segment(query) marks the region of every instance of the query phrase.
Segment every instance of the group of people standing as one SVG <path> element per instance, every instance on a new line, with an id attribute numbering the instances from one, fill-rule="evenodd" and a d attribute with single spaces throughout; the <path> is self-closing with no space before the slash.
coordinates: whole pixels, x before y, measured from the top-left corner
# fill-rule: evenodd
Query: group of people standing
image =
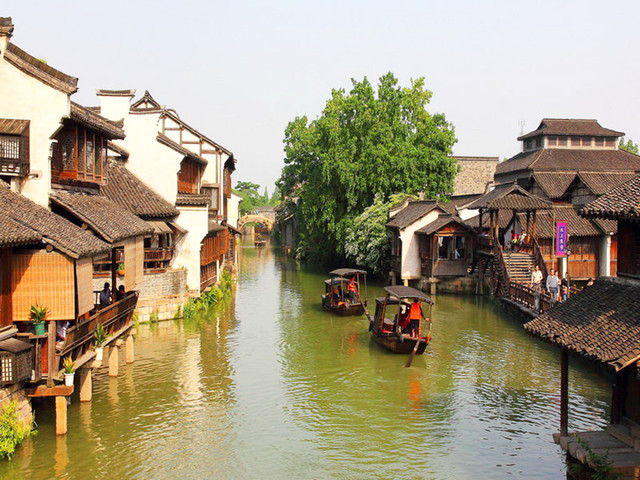
<path id="1" fill-rule="evenodd" d="M 544 288 L 551 298 L 551 303 L 554 304 L 558 301 L 564 301 L 569 297 L 570 287 L 569 277 L 566 272 L 562 278 L 558 277 L 556 270 L 552 269 L 551 268 L 544 284 Z M 534 307 L 536 311 L 539 311 L 540 303 L 540 294 L 543 290 L 543 274 L 538 265 L 535 265 L 531 277 L 530 285 L 535 294 L 535 303 Z"/>

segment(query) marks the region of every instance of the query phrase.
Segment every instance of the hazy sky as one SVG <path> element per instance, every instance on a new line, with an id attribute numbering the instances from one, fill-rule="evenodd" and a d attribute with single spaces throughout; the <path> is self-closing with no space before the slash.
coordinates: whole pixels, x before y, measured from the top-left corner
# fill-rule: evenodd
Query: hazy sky
<path id="1" fill-rule="evenodd" d="M 640 1 L 461 1 L 283 1 L 273 2 L 219 1 L 62 1 L 2 0 L 0 16 L 13 16 L 15 27 L 13 42 L 67 74 L 79 77 L 79 90 L 72 98 L 85 105 L 97 105 L 96 88 L 149 90 L 159 102 L 177 110 L 183 119 L 235 153 L 238 162 L 234 180 L 254 181 L 272 190 L 283 163 L 282 141 L 284 126 L 297 115 L 318 116 L 333 88 L 349 88 L 351 78 L 369 77 L 374 83 L 386 71 L 393 71 L 403 84 L 423 75 L 434 95 L 428 111 L 445 113 L 456 129 L 455 154 L 509 157 L 519 150 L 520 121 L 525 121 L 524 131 L 534 130 L 543 117 L 597 118 L 603 126 L 626 132 L 628 137 L 640 142 Z"/>

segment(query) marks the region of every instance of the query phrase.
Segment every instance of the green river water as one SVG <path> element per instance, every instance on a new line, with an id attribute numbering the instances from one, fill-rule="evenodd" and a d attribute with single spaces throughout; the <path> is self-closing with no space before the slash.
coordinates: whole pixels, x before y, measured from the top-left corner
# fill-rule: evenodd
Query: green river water
<path id="1" fill-rule="evenodd" d="M 193 321 L 172 321 L 141 327 L 136 340 L 136 362 L 122 366 L 119 378 L 108 378 L 104 367 L 94 377 L 94 401 L 80 405 L 75 395 L 69 408 L 68 435 L 55 437 L 53 405 L 46 403 L 37 410 L 38 435 L 25 442 L 12 461 L 0 463 L 0 479 L 432 479 L 565 478 L 564 456 L 550 437 L 559 427 L 559 351 L 525 334 L 520 324 L 487 298 L 444 296 L 435 297 L 433 342 L 409 369 L 401 368 L 407 358 L 385 352 L 371 341 L 365 318 L 338 318 L 320 309 L 323 273 L 308 271 L 270 249 L 244 248 L 240 260 L 240 276 L 232 298 L 208 317 Z M 610 387 L 606 378 L 573 362 L 570 368 L 570 429 L 595 428 L 606 424 Z M 368 286 L 370 302 L 381 293 L 381 286 Z"/>

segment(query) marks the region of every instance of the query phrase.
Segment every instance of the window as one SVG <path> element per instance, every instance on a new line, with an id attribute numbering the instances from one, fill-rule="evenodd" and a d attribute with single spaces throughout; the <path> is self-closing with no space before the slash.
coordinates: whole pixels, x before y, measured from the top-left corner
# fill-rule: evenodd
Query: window
<path id="1" fill-rule="evenodd" d="M 451 242 L 451 237 L 438 237 L 438 259 L 449 259 L 449 254 Z"/>
<path id="2" fill-rule="evenodd" d="M 591 146 L 591 142 L 592 138 L 590 137 L 582 137 L 582 146 L 589 147 Z"/>
<path id="3" fill-rule="evenodd" d="M 615 145 L 615 138 L 610 137 L 605 139 L 605 146 L 610 147 L 616 146 Z"/>
<path id="4" fill-rule="evenodd" d="M 51 168 L 53 181 L 68 180 L 76 180 L 99 183 L 103 180 L 102 176 L 104 171 L 103 163 L 106 158 L 106 141 L 101 135 L 77 125 L 66 125 L 56 137 L 57 142 L 54 146 Z"/>
<path id="5" fill-rule="evenodd" d="M 526 139 L 524 146 L 525 144 L 525 150 L 530 150 L 532 147 L 532 140 L 528 139 L 527 141 Z"/>
<path id="6" fill-rule="evenodd" d="M 581 146 L 581 137 L 571 137 L 571 145 L 574 146 Z"/>
<path id="7" fill-rule="evenodd" d="M 567 146 L 567 137 L 563 136 L 559 137 L 558 138 L 558 145 L 561 146 Z"/>
<path id="8" fill-rule="evenodd" d="M 453 258 L 456 259 L 464 259 L 465 257 L 465 237 L 461 236 L 454 237 L 455 239 L 455 248 Z"/>
<path id="9" fill-rule="evenodd" d="M 549 138 L 548 136 L 548 145 L 551 146 L 556 146 L 558 143 L 558 137 L 554 136 L 550 136 Z"/>
<path id="10" fill-rule="evenodd" d="M 0 135 L 0 158 L 5 159 L 18 160 L 20 157 L 20 136 L 4 135 Z"/>
<path id="11" fill-rule="evenodd" d="M 595 146 L 600 147 L 604 146 L 604 138 L 602 137 L 596 137 L 595 140 Z"/>

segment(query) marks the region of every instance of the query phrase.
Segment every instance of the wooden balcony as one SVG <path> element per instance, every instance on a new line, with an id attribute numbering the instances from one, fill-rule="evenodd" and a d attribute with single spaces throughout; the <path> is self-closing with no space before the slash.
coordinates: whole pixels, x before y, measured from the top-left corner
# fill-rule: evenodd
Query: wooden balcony
<path id="1" fill-rule="evenodd" d="M 173 247 L 165 247 L 161 248 L 145 248 L 144 253 L 144 265 L 145 273 L 158 273 L 164 271 L 168 268 L 173 257 Z"/>
<path id="2" fill-rule="evenodd" d="M 456 277 L 467 275 L 468 263 L 466 259 L 457 259 L 453 260 L 445 259 L 439 259 L 434 262 L 430 259 L 426 258 L 422 260 L 422 275 L 429 277 Z"/>
<path id="3" fill-rule="evenodd" d="M 69 356 L 73 359 L 76 369 L 94 357 L 94 353 L 92 348 L 95 330 L 98 324 L 102 324 L 109 335 L 109 340 L 113 341 L 132 327 L 132 317 L 138 301 L 138 292 L 130 292 L 121 300 L 102 308 L 96 306 L 95 312 L 87 318 L 78 320 L 76 324 L 67 329 L 65 342 L 55 348 L 53 358 L 49 358 L 44 372 L 49 373 L 49 365 L 53 366 L 54 378 L 58 378 L 61 374 L 62 358 Z M 50 329 L 48 342 L 55 341 L 55 329 Z"/>

